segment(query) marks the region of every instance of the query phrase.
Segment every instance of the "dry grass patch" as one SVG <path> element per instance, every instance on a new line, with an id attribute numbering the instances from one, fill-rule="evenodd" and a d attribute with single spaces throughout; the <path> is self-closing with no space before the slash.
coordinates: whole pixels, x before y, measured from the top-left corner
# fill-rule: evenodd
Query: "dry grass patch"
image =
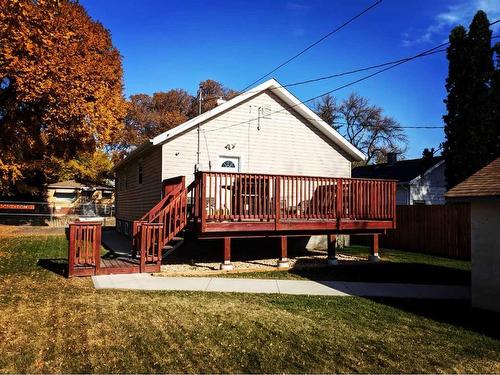
<path id="1" fill-rule="evenodd" d="M 245 373 L 278 372 L 500 372 L 500 334 L 493 324 L 498 321 L 498 316 L 471 310 L 465 304 L 422 301 L 371 300 L 352 297 L 327 297 L 171 292 L 96 291 L 88 278 L 65 279 L 36 265 L 39 257 L 56 258 L 65 256 L 65 237 L 10 239 L 10 245 L 1 244 L 0 251 L 15 252 L 8 262 L 9 268 L 0 268 L 0 372 L 63 373 L 226 372 Z"/>

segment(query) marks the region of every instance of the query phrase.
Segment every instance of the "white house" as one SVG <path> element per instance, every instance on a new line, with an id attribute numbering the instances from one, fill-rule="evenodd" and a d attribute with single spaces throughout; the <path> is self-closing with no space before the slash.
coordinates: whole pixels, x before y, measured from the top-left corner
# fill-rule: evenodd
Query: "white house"
<path id="1" fill-rule="evenodd" d="M 162 180 L 185 175 L 187 185 L 193 180 L 195 171 L 221 171 L 308 176 L 337 177 L 351 177 L 351 162 L 364 160 L 364 155 L 275 80 L 272 79 L 152 139 L 135 150 L 114 168 L 116 175 L 116 213 L 118 229 L 129 233 L 131 221 L 138 219 L 161 199 L 162 191 Z"/>
<path id="2" fill-rule="evenodd" d="M 352 177 L 365 178 L 390 179 L 397 180 L 396 204 L 401 205 L 428 204 L 436 205 L 445 203 L 446 182 L 444 173 L 445 163 L 443 157 L 425 157 L 417 159 L 413 159 L 397 161 L 396 154 L 388 154 L 388 162 L 386 163 L 357 167 L 352 170 Z"/>

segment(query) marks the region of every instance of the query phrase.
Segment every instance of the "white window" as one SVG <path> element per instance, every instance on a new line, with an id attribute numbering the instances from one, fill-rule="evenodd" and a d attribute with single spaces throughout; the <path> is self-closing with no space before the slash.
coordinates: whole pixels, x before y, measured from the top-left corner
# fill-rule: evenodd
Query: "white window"
<path id="1" fill-rule="evenodd" d="M 230 156 L 232 157 L 220 156 L 218 162 L 218 169 L 221 171 L 235 172 L 239 172 L 239 164 L 240 158 L 238 157 Z"/>

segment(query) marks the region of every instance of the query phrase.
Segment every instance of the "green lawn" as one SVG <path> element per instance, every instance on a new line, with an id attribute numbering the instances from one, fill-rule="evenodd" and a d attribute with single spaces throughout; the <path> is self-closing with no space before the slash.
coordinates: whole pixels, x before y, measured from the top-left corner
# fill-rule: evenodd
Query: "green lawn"
<path id="1" fill-rule="evenodd" d="M 473 310 L 461 302 L 451 302 L 368 299 L 353 297 L 310 297 L 300 296 L 164 292 L 96 291 L 88 278 L 66 279 L 44 268 L 62 261 L 66 254 L 66 239 L 61 235 L 17 238 L 0 238 L 0 372 L 70 373 L 101 372 L 125 372 L 129 373 L 158 372 L 286 372 L 500 372 L 500 348 L 499 315 Z M 51 264 L 40 259 L 55 259 Z"/>

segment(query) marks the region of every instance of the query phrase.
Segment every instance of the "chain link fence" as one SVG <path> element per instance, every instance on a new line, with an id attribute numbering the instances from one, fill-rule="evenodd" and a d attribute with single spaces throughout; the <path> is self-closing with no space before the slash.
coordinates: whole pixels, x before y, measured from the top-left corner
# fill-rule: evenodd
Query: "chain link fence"
<path id="1" fill-rule="evenodd" d="M 39 202 L 7 201 L 0 201 L 0 224 L 7 225 L 27 225 L 42 226 L 65 227 L 71 222 L 80 221 L 98 221 L 102 222 L 104 226 L 115 226 L 115 208 L 114 204 L 101 204 L 93 202 L 79 203 L 68 205 L 63 205 L 55 203 Z"/>

